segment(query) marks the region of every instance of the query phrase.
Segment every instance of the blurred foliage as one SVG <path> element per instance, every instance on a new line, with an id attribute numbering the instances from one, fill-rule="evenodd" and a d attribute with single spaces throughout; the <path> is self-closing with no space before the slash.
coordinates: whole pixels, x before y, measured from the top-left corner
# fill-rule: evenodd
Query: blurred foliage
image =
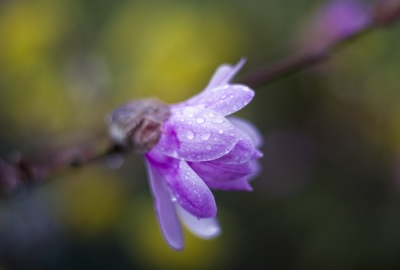
<path id="1" fill-rule="evenodd" d="M 325 63 L 259 88 L 253 102 L 239 114 L 254 122 L 265 136 L 263 171 L 253 183 L 254 193 L 215 192 L 223 234 L 218 239 L 210 241 L 200 240 L 185 232 L 186 249 L 179 253 L 169 250 L 158 229 L 144 168 L 140 157 L 128 157 L 119 170 L 105 162 L 57 175 L 48 184 L 25 191 L 13 198 L 1 200 L 0 215 L 0 267 L 7 269 L 239 269 L 247 268 L 294 269 L 399 269 L 400 227 L 399 157 L 400 149 L 400 84 L 399 73 L 400 53 L 397 47 L 400 40 L 399 24 L 389 29 L 378 30 L 350 44 Z M 201 90 L 220 63 L 236 63 L 243 56 L 249 60 L 238 76 L 252 69 L 283 58 L 299 46 L 299 33 L 304 33 L 316 12 L 327 1 L 307 0 L 278 0 L 150 1 L 128 0 L 104 1 L 80 0 L 1 0 L 0 5 L 0 142 L 1 156 L 11 155 L 13 150 L 31 151 L 42 148 L 50 142 L 80 141 L 104 131 L 104 115 L 122 102 L 141 97 L 154 96 L 169 102 L 178 102 Z"/>

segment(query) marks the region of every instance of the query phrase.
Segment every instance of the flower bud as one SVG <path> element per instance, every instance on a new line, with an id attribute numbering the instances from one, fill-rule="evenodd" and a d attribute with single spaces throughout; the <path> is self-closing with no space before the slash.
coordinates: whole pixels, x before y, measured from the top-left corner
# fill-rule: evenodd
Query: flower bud
<path id="1" fill-rule="evenodd" d="M 159 142 L 161 136 L 163 123 L 170 117 L 170 109 L 166 104 L 156 99 L 143 99 L 130 102 L 123 105 L 111 112 L 108 116 L 109 133 L 112 139 L 119 144 L 130 147 L 141 152 L 145 152 L 149 150 Z"/>

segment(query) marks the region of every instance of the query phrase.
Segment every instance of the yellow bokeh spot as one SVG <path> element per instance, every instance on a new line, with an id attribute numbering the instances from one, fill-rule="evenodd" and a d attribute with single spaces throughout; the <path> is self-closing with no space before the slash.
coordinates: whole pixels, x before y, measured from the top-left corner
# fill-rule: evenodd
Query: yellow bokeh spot
<path id="1" fill-rule="evenodd" d="M 158 1 L 156 10 L 152 3 L 129 3 L 119 11 L 109 25 L 104 34 L 103 49 L 110 59 L 116 66 L 115 70 L 120 72 L 114 77 L 119 89 L 119 94 L 124 97 L 155 96 L 167 102 L 177 102 L 187 98 L 205 87 L 213 72 L 221 63 L 226 62 L 234 63 L 241 58 L 240 49 L 243 45 L 240 32 L 233 22 L 224 14 L 224 10 L 212 9 L 204 5 L 197 5 L 188 3 L 180 5 Z"/>
<path id="2" fill-rule="evenodd" d="M 74 232 L 88 237 L 95 236 L 102 233 L 111 228 L 115 225 L 119 216 L 124 213 L 125 209 L 126 192 L 120 182 L 116 181 L 115 176 L 103 170 L 93 170 L 87 168 L 80 173 L 76 172 L 70 179 L 63 179 L 63 183 L 59 185 L 59 190 L 55 192 L 56 207 L 59 207 L 58 212 L 63 220 Z"/>
<path id="3" fill-rule="evenodd" d="M 2 5 L 0 12 L 0 37 L 1 43 L 0 58 L 0 62 L 6 65 L 8 69 L 36 61 L 41 58 L 43 53 L 55 42 L 59 39 L 61 34 L 68 24 L 66 10 L 65 1 L 50 0 L 28 1 L 13 1 Z"/>
<path id="4" fill-rule="evenodd" d="M 35 132 L 60 132 L 65 131 L 66 125 L 72 121 L 71 113 L 72 107 L 64 89 L 63 71 L 55 65 L 54 52 L 61 43 L 61 39 L 69 25 L 68 15 L 69 9 L 66 1 L 54 0 L 42 0 L 32 1 L 27 0 L 23 1 L 10 1 L 1 4 L 0 15 L 0 84 L 2 88 L 0 95 L 0 115 L 19 129 L 17 133 L 30 135 Z"/>
<path id="5" fill-rule="evenodd" d="M 33 70 L 28 70 L 20 76 L 19 80 L 16 80 L 9 84 L 7 82 L 5 86 L 9 86 L 1 95 L 3 105 L 0 110 L 7 119 L 21 129 L 21 133 L 27 132 L 37 131 L 42 133 L 46 131 L 57 132 L 65 131 L 67 124 L 73 121 L 71 114 L 73 110 L 71 102 L 67 94 L 62 90 L 63 86 L 59 76 L 50 65 L 42 63 Z"/>

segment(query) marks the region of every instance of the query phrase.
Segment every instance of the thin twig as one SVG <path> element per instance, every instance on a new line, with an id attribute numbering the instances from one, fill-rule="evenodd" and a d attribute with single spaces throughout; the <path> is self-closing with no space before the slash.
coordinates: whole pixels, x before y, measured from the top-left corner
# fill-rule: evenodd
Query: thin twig
<path id="1" fill-rule="evenodd" d="M 368 24 L 363 28 L 347 36 L 345 36 L 335 41 L 325 48 L 305 53 L 296 53 L 286 59 L 273 63 L 250 72 L 239 79 L 238 80 L 239 82 L 252 87 L 258 87 L 262 85 L 288 76 L 313 66 L 316 64 L 328 59 L 331 54 L 338 50 L 351 41 L 361 37 L 372 30 L 374 25 Z"/>

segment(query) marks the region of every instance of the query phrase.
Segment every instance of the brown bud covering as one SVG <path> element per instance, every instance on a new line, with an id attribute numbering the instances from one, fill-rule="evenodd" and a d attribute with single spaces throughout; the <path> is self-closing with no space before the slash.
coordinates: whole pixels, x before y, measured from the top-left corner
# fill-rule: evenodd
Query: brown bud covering
<path id="1" fill-rule="evenodd" d="M 378 0 L 372 7 L 372 13 L 373 19 L 376 24 L 385 26 L 395 22 L 399 19 L 400 15 L 400 0 Z"/>
<path id="2" fill-rule="evenodd" d="M 141 152 L 145 152 L 149 150 L 157 144 L 161 136 L 163 123 L 170 117 L 170 109 L 166 104 L 156 99 L 140 99 L 124 104 L 109 114 L 108 120 L 110 136 L 118 143 L 131 147 Z"/>

